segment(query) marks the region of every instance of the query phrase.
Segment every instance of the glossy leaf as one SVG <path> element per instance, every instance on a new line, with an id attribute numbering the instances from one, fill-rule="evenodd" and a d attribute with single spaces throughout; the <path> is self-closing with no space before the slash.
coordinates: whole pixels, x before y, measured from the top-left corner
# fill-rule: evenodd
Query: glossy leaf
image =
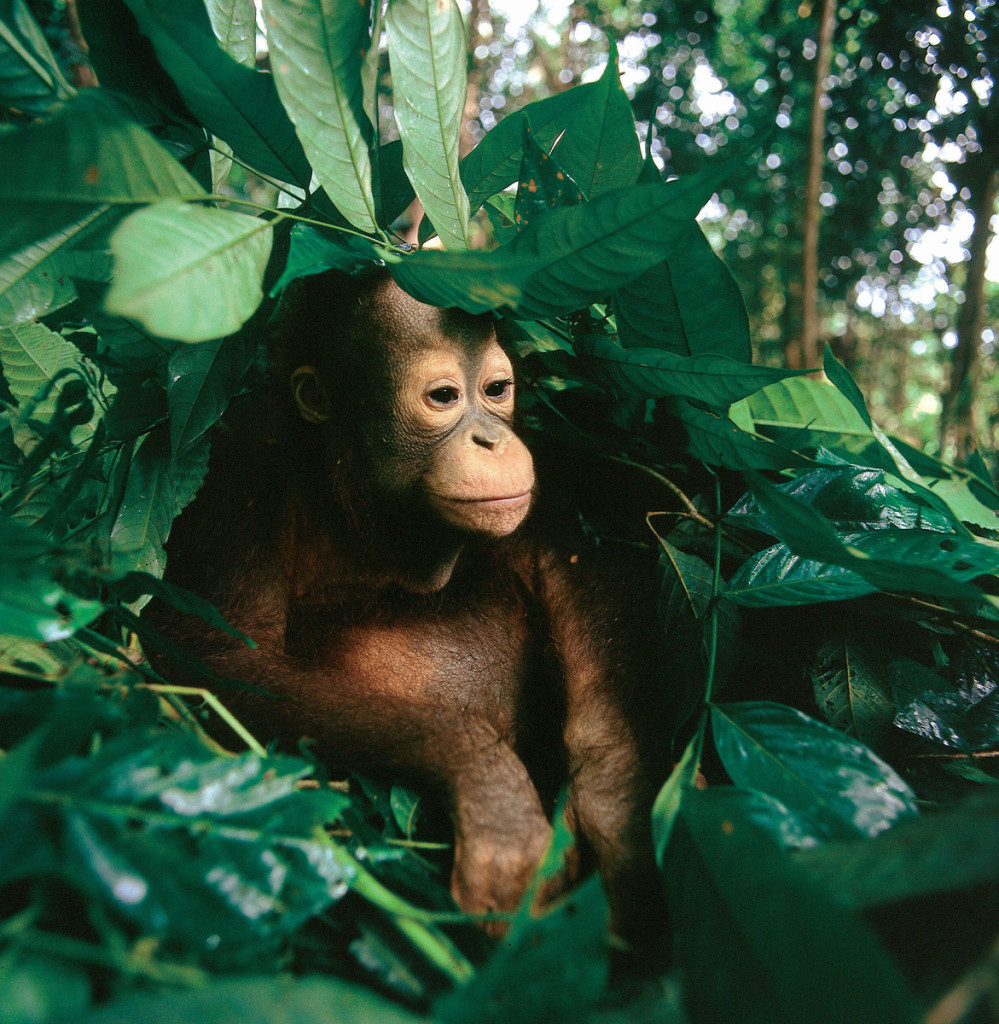
<path id="1" fill-rule="evenodd" d="M 296 130 L 321 185 L 340 213 L 359 231 L 378 232 L 375 201 L 372 189 L 370 149 L 374 130 L 365 112 L 361 73 L 364 56 L 372 44 L 368 34 L 369 4 L 351 0 L 313 1 L 265 0 L 262 7 L 271 55 L 271 63 L 280 96 L 295 124 Z"/>
<path id="2" fill-rule="evenodd" d="M 75 91 L 65 79 L 42 31 L 24 0 L 11 0 L 0 9 L 0 101 L 3 105 L 33 116 L 41 116 L 50 112 L 55 105 L 72 97 Z"/>
<path id="3" fill-rule="evenodd" d="M 973 601 L 981 600 L 981 592 L 969 582 L 982 575 L 999 573 L 999 552 L 992 546 L 956 535 L 948 535 L 926 530 L 902 530 L 891 528 L 841 537 L 823 516 L 805 503 L 781 491 L 764 479 L 753 476 L 753 490 L 778 534 L 796 554 L 850 569 L 878 588 L 884 590 L 919 591 Z"/>
<path id="4" fill-rule="evenodd" d="M 178 162 L 144 130 L 115 114 L 97 90 L 86 90 L 48 119 L 0 134 L 0 165 L 5 169 L 0 178 L 0 258 L 71 225 L 97 207 L 108 205 L 138 206 L 171 196 L 196 197 L 204 190 Z"/>
<path id="5" fill-rule="evenodd" d="M 681 395 L 723 410 L 733 402 L 777 379 L 795 372 L 738 362 L 723 356 L 707 354 L 691 356 L 676 355 L 672 352 L 651 348 L 622 348 L 600 335 L 588 335 L 575 342 L 576 350 L 620 396 L 654 398 L 670 395 Z"/>
<path id="6" fill-rule="evenodd" d="M 468 248 L 469 203 L 458 170 L 458 137 L 466 96 L 467 81 L 464 25 L 455 0 L 396 0 L 390 5 L 385 19 L 393 87 L 395 117 L 403 140 L 404 166 L 414 189 L 446 249 L 458 251 Z"/>
<path id="7" fill-rule="evenodd" d="M 367 240 L 353 235 L 328 237 L 311 226 L 298 223 L 291 229 L 289 250 L 283 273 L 270 292 L 271 297 L 277 297 L 287 285 L 295 279 L 329 270 L 337 270 L 351 273 L 367 266 L 374 266 L 380 263 L 379 251 Z"/>
<path id="8" fill-rule="evenodd" d="M 884 470 L 869 469 L 844 463 L 833 466 L 823 466 L 802 474 L 789 481 L 776 485 L 779 491 L 806 503 L 833 523 L 839 531 L 853 531 L 891 527 L 949 532 L 956 520 L 941 513 L 923 500 L 919 492 L 911 492 L 895 478 L 890 478 Z M 756 498 L 749 492 L 727 513 L 727 517 L 741 526 L 776 535 L 775 530 Z"/>
<path id="9" fill-rule="evenodd" d="M 847 568 L 804 558 L 794 554 L 784 544 L 778 544 L 752 556 L 733 574 L 724 592 L 724 598 L 742 606 L 763 608 L 846 600 L 875 592 L 879 588 Z"/>
<path id="10" fill-rule="evenodd" d="M 881 906 L 938 893 L 963 889 L 999 878 L 999 798 L 992 792 L 973 795 L 954 805 L 917 818 L 909 818 L 872 840 L 832 842 L 796 854 L 793 859 L 845 906 L 859 909 Z"/>
<path id="11" fill-rule="evenodd" d="M 897 773 L 860 742 L 789 707 L 764 701 L 712 706 L 711 717 L 715 745 L 726 771 L 738 787 L 769 793 L 793 811 L 802 812 L 821 825 L 828 836 L 843 836 L 854 832 L 872 837 L 890 827 L 895 821 L 916 812 L 915 794 Z"/>
<path id="12" fill-rule="evenodd" d="M 890 681 L 884 671 L 883 662 L 871 644 L 858 639 L 851 638 L 826 642 L 818 652 L 809 670 L 817 705 L 831 725 L 839 730 L 856 736 L 864 743 L 876 743 L 891 725 L 896 710 L 891 698 Z"/>
<path id="13" fill-rule="evenodd" d="M 268 221 L 229 211 L 168 200 L 132 214 L 113 232 L 111 246 L 115 259 L 115 279 L 105 301 L 107 311 L 134 319 L 155 335 L 191 342 L 205 341 L 233 333 L 253 314 L 262 299 L 261 283 L 271 246 L 273 228 Z"/>
<path id="14" fill-rule="evenodd" d="M 714 787 L 706 791 L 689 791 L 683 801 L 664 868 L 671 913 L 675 924 L 677 958 L 684 974 L 687 1011 L 692 1024 L 717 1024 L 722 1021 L 793 1024 L 900 1024 L 914 1020 L 915 1004 L 896 966 L 869 930 L 827 896 L 745 812 L 757 804 L 753 795 Z"/>
<path id="15" fill-rule="evenodd" d="M 199 952 L 199 958 L 223 964 L 250 966 L 255 957 L 278 949 L 285 935 L 346 891 L 350 870 L 329 855 L 320 825 L 335 818 L 348 800 L 332 790 L 296 794 L 294 785 L 309 769 L 299 758 L 218 757 L 191 737 L 177 732 L 153 735 L 133 729 L 105 744 L 99 753 L 81 765 L 59 762 L 36 777 L 37 790 L 60 796 L 49 827 L 76 862 L 76 872 L 109 916 L 129 922 L 168 945 L 178 944 Z"/>

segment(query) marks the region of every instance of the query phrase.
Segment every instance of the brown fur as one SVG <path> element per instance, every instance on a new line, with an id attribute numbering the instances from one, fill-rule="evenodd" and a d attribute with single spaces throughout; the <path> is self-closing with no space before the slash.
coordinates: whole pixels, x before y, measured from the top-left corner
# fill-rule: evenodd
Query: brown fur
<path id="1" fill-rule="evenodd" d="M 404 430 L 391 417 L 405 396 L 381 393 L 421 351 L 421 337 L 444 335 L 471 359 L 492 336 L 492 322 L 420 306 L 382 279 L 346 286 L 333 275 L 310 280 L 278 323 L 285 375 L 304 360 L 317 367 L 331 413 L 323 423 L 303 422 L 285 393 L 267 394 L 246 405 L 214 447 L 207 486 L 178 522 L 170 541 L 168 578 L 209 598 L 259 645 L 255 651 L 163 608 L 154 613 L 165 630 L 222 676 L 239 678 L 270 692 L 241 695 L 238 713 L 266 739 L 312 737 L 333 770 L 386 771 L 440 791 L 452 814 L 456 837 L 452 890 L 459 905 L 468 911 L 510 910 L 517 905 L 550 837 L 549 818 L 558 789 L 569 781 L 568 817 L 605 877 L 615 931 L 627 940 L 659 946 L 665 933 L 659 882 L 652 856 L 649 810 L 666 768 L 666 650 L 653 620 L 654 591 L 629 573 L 608 576 L 575 548 L 561 549 L 535 515 L 512 534 L 488 502 L 465 520 L 445 521 L 420 488 L 434 474 L 465 492 L 491 463 L 474 445 L 461 454 L 461 426 L 438 436 Z M 514 446 L 507 410 L 492 425 Z M 489 491 L 488 473 L 474 486 Z"/>

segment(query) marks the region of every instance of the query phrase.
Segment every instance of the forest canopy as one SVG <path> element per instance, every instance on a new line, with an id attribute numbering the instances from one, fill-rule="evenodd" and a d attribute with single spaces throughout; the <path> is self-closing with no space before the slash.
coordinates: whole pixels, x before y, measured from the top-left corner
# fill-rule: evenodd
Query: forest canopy
<path id="1" fill-rule="evenodd" d="M 516 7 L 415 0 L 175 0 L 0 0 L 0 1021 L 307 1020 L 963 1021 L 996 1006 L 999 630 L 994 343 L 999 300 L 993 232 L 999 162 L 994 85 L 999 28 L 994 0 L 879 3 L 688 0 Z M 652 823 L 670 909 L 673 967 L 636 992 L 607 992 L 606 903 L 595 879 L 542 915 L 526 904 L 496 947 L 450 900 L 446 885 L 450 838 L 426 797 L 402 784 L 328 777 L 307 748 L 278 754 L 227 711 L 224 680 L 174 650 L 141 613 L 151 596 L 227 629 L 214 607 L 162 580 L 171 525 L 200 489 L 225 411 L 267 376 L 266 325 L 288 283 L 333 267 L 350 272 L 378 264 L 422 302 L 500 316 L 517 355 L 524 431 L 593 543 L 644 550 L 660 567 L 659 615 L 683 678 L 672 775 L 657 799 Z M 147 655 L 176 655 L 204 690 L 159 675 Z M 536 885 L 557 870 L 572 836 L 559 827 Z"/>

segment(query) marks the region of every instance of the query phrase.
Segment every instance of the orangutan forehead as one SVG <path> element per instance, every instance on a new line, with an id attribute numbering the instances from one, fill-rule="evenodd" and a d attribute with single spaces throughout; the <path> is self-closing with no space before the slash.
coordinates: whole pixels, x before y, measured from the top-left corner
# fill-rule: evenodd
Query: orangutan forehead
<path id="1" fill-rule="evenodd" d="M 389 336 L 402 348 L 425 349 L 427 345 L 447 341 L 476 346 L 492 340 L 496 335 L 494 319 L 488 315 L 474 315 L 459 309 L 442 309 L 422 303 L 403 291 L 390 277 L 378 282 L 361 297 L 361 315 L 367 323 L 372 337 Z"/>

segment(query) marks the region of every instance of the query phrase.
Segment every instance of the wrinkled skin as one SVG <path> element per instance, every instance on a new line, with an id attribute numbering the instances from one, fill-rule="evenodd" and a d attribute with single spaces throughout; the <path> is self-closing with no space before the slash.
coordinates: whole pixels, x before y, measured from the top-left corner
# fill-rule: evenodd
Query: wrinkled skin
<path id="1" fill-rule="evenodd" d="M 665 934 L 660 887 L 652 856 L 649 808 L 665 773 L 665 646 L 648 614 L 656 601 L 631 570 L 608 574 L 584 551 L 550 542 L 538 512 L 529 516 L 537 489 L 530 453 L 514 431 L 514 375 L 490 320 L 421 305 L 380 275 L 358 284 L 330 274 L 307 279 L 278 315 L 274 338 L 283 391 L 248 403 L 213 449 L 207 486 L 176 525 L 168 547 L 168 578 L 205 596 L 258 644 L 255 650 L 165 608 L 152 611 L 169 636 L 205 659 L 218 676 L 243 679 L 276 695 L 241 695 L 235 710 L 263 739 L 312 737 L 332 769 L 387 772 L 440 792 L 455 823 L 452 895 L 467 912 L 507 911 L 516 908 L 551 836 L 549 818 L 559 789 L 569 782 L 567 816 L 579 839 L 582 861 L 595 860 L 608 892 L 614 932 L 642 952 L 658 951 Z M 542 896 L 548 899 L 573 878 L 579 859 Z"/>

